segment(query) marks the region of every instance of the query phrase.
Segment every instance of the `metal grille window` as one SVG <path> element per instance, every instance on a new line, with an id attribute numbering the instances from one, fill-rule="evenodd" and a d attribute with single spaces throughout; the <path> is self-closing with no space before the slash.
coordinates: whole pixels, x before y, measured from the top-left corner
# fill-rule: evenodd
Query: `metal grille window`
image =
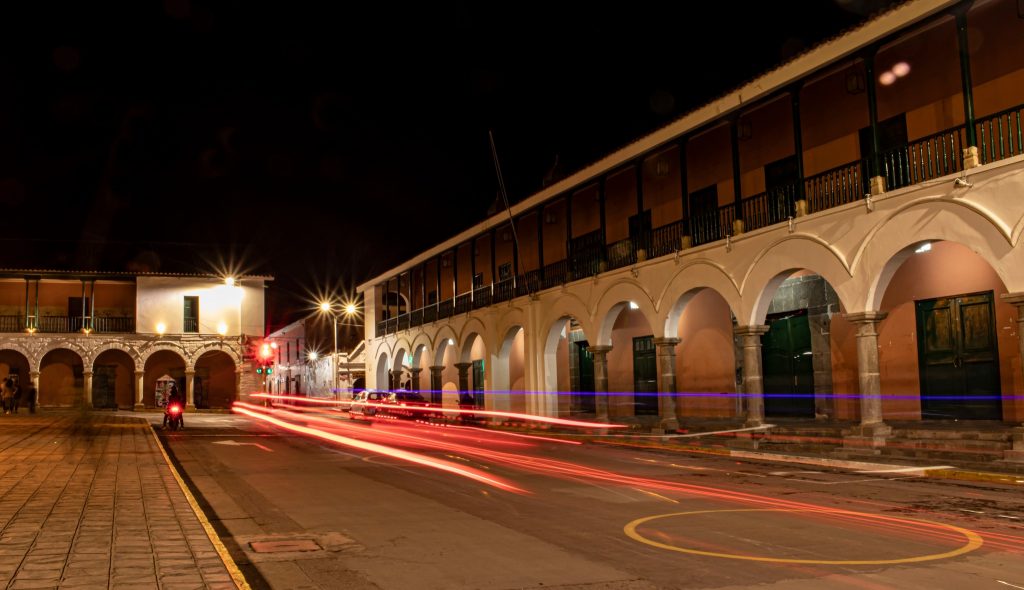
<path id="1" fill-rule="evenodd" d="M 198 320 L 199 310 L 198 297 L 194 296 L 184 296 L 184 324 L 183 333 L 198 333 Z"/>

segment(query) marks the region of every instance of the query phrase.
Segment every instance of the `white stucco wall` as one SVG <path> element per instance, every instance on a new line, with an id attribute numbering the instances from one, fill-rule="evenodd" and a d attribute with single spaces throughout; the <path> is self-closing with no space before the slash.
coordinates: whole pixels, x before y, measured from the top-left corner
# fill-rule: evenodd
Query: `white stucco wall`
<path id="1" fill-rule="evenodd" d="M 139 276 L 137 280 L 136 302 L 137 316 L 136 331 L 142 334 L 154 334 L 158 332 L 157 325 L 163 322 L 166 334 L 178 334 L 184 331 L 184 296 L 195 296 L 199 297 L 199 334 L 218 334 L 221 322 L 226 327 L 225 336 L 237 336 L 241 334 L 263 336 L 264 316 L 263 280 L 247 280 L 240 286 L 228 287 L 222 280 L 210 278 L 172 277 L 153 277 Z"/>

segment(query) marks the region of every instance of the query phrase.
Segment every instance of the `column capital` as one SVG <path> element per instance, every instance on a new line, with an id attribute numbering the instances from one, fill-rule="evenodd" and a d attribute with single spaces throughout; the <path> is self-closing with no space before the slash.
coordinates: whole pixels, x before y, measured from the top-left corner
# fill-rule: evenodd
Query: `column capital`
<path id="1" fill-rule="evenodd" d="M 412 367 L 414 368 L 410 368 L 410 372 L 414 374 L 418 374 L 422 372 L 422 367 Z"/>
<path id="2" fill-rule="evenodd" d="M 91 377 L 93 375 L 93 371 L 91 370 L 83 370 L 83 376 L 87 377 Z"/>
<path id="3" fill-rule="evenodd" d="M 609 352 L 614 348 L 610 345 L 590 345 L 586 347 L 588 351 L 595 354 L 605 354 Z"/>
<path id="4" fill-rule="evenodd" d="M 430 366 L 428 367 L 429 371 L 433 373 L 434 372 L 439 373 L 443 371 L 446 367 L 443 365 L 433 365 L 435 366 Z"/>
<path id="5" fill-rule="evenodd" d="M 874 323 L 882 321 L 887 317 L 888 313 L 880 311 L 862 311 L 864 312 L 845 313 L 843 317 L 852 323 L 860 324 L 865 323 Z"/>
<path id="6" fill-rule="evenodd" d="M 1018 292 L 1014 293 L 1005 293 L 1000 295 L 1000 299 L 1006 303 L 1019 307 L 1024 306 L 1024 292 Z"/>
<path id="7" fill-rule="evenodd" d="M 133 372 L 136 377 L 142 377 L 145 375 L 145 371 L 140 370 L 137 370 Z"/>
<path id="8" fill-rule="evenodd" d="M 766 325 L 748 325 L 744 326 L 735 326 L 733 330 L 734 334 L 738 336 L 759 336 L 763 335 L 769 331 L 770 327 Z"/>
<path id="9" fill-rule="evenodd" d="M 673 338 L 666 337 L 662 338 L 654 338 L 653 341 L 654 344 L 659 347 L 673 347 L 679 344 L 681 340 L 678 338 Z"/>
<path id="10" fill-rule="evenodd" d="M 461 371 L 466 370 L 473 366 L 473 362 L 461 362 L 459 363 L 454 363 L 454 366 Z"/>

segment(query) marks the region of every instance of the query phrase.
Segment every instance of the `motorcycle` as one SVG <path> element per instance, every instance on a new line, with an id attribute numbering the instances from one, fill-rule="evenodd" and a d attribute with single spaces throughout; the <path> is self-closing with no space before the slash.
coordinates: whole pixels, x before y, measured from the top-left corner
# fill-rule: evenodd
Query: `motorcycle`
<path id="1" fill-rule="evenodd" d="M 183 409 L 180 403 L 175 402 L 167 405 L 165 412 L 165 418 L 169 428 L 173 431 L 184 428 L 182 412 Z"/>

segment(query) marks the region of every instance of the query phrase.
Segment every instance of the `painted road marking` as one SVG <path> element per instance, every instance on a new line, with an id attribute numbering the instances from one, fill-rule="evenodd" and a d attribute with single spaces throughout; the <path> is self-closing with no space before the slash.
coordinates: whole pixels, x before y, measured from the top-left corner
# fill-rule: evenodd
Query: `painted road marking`
<path id="1" fill-rule="evenodd" d="M 1021 586 L 1013 584 L 1000 580 L 994 580 L 997 582 L 1004 585 L 1019 589 L 1024 590 L 1024 586 Z"/>
<path id="2" fill-rule="evenodd" d="M 658 498 L 669 502 L 678 504 L 678 501 L 647 490 L 645 490 L 638 488 L 631 488 L 639 492 Z"/>
<path id="3" fill-rule="evenodd" d="M 242 443 L 232 440 L 225 440 L 223 441 L 215 441 L 211 444 L 217 444 L 229 446 L 254 446 L 264 451 L 269 452 L 274 452 L 270 448 L 258 443 Z"/>
<path id="4" fill-rule="evenodd" d="M 869 474 L 888 473 L 898 473 L 913 472 L 937 469 L 954 469 L 950 466 L 931 466 L 929 467 L 910 467 L 889 469 L 871 470 L 859 470 L 855 473 Z"/>
<path id="5" fill-rule="evenodd" d="M 922 523 L 947 529 L 963 535 L 967 540 L 966 544 L 951 551 L 912 557 L 883 560 L 818 560 L 764 557 L 705 551 L 674 546 L 649 539 L 637 532 L 637 527 L 647 522 L 659 519 L 681 516 L 720 513 L 753 512 L 804 512 L 799 510 L 779 509 L 721 509 L 671 513 L 641 518 L 628 523 L 624 528 L 625 534 L 636 541 L 659 548 L 677 552 L 729 559 L 777 563 L 832 565 L 884 565 L 914 563 L 950 558 L 974 551 L 983 545 L 983 539 L 975 532 L 953 525 L 903 517 L 881 517 L 867 513 L 859 513 L 847 511 L 814 510 L 815 513 L 853 514 L 863 517 L 902 521 L 917 524 Z"/>

